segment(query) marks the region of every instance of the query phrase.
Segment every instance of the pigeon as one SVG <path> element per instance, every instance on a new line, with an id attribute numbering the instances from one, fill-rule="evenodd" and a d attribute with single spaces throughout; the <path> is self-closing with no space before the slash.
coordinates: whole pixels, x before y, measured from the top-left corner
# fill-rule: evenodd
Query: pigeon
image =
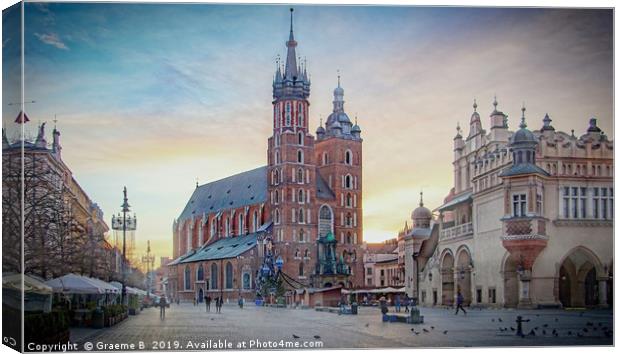
<path id="1" fill-rule="evenodd" d="M 436 328 L 433 326 L 430 327 L 432 331 L 433 330 Z"/>
<path id="2" fill-rule="evenodd" d="M 548 326 L 548 324 L 543 324 L 542 327 L 547 328 Z"/>
<path id="3" fill-rule="evenodd" d="M 567 333 L 568 335 L 572 335 L 572 331 L 568 331 Z"/>
<path id="4" fill-rule="evenodd" d="M 318 335 L 315 335 L 314 337 L 315 339 L 319 339 L 322 338 Z"/>
<path id="5" fill-rule="evenodd" d="M 546 330 L 543 329 L 542 332 L 543 335 L 546 335 Z"/>
<path id="6" fill-rule="evenodd" d="M 588 333 L 589 332 L 587 328 L 583 328 L 583 330 L 582 328 L 583 332 Z"/>
<path id="7" fill-rule="evenodd" d="M 411 328 L 412 333 L 414 330 L 415 332 L 415 328 Z"/>
<path id="8" fill-rule="evenodd" d="M 534 331 L 535 329 L 536 331 L 540 328 L 538 327 L 534 327 Z"/>
<path id="9" fill-rule="evenodd" d="M 556 332 L 552 334 L 555 336 L 553 337 L 557 337 L 560 335 Z"/>
<path id="10" fill-rule="evenodd" d="M 446 330 L 444 330 L 443 333 L 445 335 L 447 335 L 448 331 Z"/>
<path id="11" fill-rule="evenodd" d="M 423 332 L 428 333 L 430 332 L 425 328 L 423 328 Z"/>
<path id="12" fill-rule="evenodd" d="M 532 336 L 536 336 L 536 334 L 534 330 L 532 329 L 529 333 L 528 335 Z"/>
<path id="13" fill-rule="evenodd" d="M 557 334 L 557 330 L 555 329 L 553 329 L 552 334 L 556 335 Z"/>
<path id="14" fill-rule="evenodd" d="M 294 334 L 293 335 L 292 334 L 293 338 L 297 339 L 300 338 L 300 337 Z"/>
<path id="15" fill-rule="evenodd" d="M 502 319 L 500 318 L 498 318 L 498 322 L 502 322 Z"/>
<path id="16" fill-rule="evenodd" d="M 504 329 L 500 327 L 499 330 L 501 332 L 505 331 L 504 330 Z"/>
<path id="17" fill-rule="evenodd" d="M 512 331 L 515 331 L 515 328 L 514 327 L 510 327 L 511 332 Z"/>
<path id="18" fill-rule="evenodd" d="M 415 336 L 416 335 L 419 335 L 421 333 L 419 332 L 414 331 Z"/>

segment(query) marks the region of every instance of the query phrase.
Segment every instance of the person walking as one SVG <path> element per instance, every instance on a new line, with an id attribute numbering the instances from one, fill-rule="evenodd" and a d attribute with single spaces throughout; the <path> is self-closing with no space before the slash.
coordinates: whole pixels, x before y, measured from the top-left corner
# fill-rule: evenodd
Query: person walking
<path id="1" fill-rule="evenodd" d="M 159 301 L 160 313 L 160 319 L 165 319 L 165 315 L 166 301 L 165 297 L 161 296 Z"/>
<path id="2" fill-rule="evenodd" d="M 467 313 L 463 307 L 464 298 L 461 292 L 459 290 L 457 293 L 457 300 L 455 316 L 456 314 L 457 316 L 460 308 L 466 316 Z"/>
<path id="3" fill-rule="evenodd" d="M 400 312 L 401 308 L 401 302 L 400 295 L 397 294 L 395 297 L 395 310 L 396 312 Z"/>
<path id="4" fill-rule="evenodd" d="M 404 302 L 405 309 L 405 313 L 409 313 L 410 298 L 409 298 L 407 294 L 405 294 L 405 297 L 403 302 Z"/>
<path id="5" fill-rule="evenodd" d="M 206 297 L 205 295 L 206 311 L 209 312 L 210 312 L 211 298 L 208 294 Z"/>

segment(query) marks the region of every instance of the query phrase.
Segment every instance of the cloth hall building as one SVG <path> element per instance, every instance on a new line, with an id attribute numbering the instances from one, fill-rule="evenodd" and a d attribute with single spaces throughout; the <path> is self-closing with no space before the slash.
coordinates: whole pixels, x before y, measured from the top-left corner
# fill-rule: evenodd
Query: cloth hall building
<path id="1" fill-rule="evenodd" d="M 527 129 L 524 106 L 519 130 L 508 130 L 507 116 L 497 109 L 497 101 L 493 100 L 494 108 L 489 117 L 490 131 L 484 130 L 475 102 L 467 136 L 462 136 L 459 127 L 453 141 L 454 185 L 442 205 L 435 209 L 435 216 L 421 204 L 413 213 L 414 224 L 425 224 L 406 231 L 405 241 L 406 285 L 410 296 L 417 296 L 424 305 L 453 305 L 458 291 L 462 292 L 466 304 L 503 307 L 575 307 L 610 306 L 612 299 L 613 243 L 613 144 L 597 125 L 596 119 L 592 118 L 584 134 L 578 136 L 554 130 L 550 116 L 545 115 L 538 129 Z"/>
<path id="2" fill-rule="evenodd" d="M 338 76 L 338 85 L 334 91 L 333 111 L 329 116 L 324 127 L 320 124 L 314 137 L 310 130 L 310 80 L 304 64 L 298 63 L 291 10 L 291 23 L 285 65 L 278 63 L 273 82 L 273 99 L 272 134 L 267 141 L 267 165 L 213 182 L 197 186 L 184 209 L 173 225 L 173 260 L 169 265 L 169 287 L 174 297 L 190 301 L 196 297 L 200 302 L 208 293 L 212 297 L 221 296 L 225 299 L 235 299 L 240 295 L 250 300 L 256 293 L 256 278 L 267 249 L 284 262 L 282 270 L 287 276 L 308 287 L 321 288 L 336 286 L 351 288 L 363 285 L 362 228 L 362 148 L 361 129 L 357 124 L 353 124 L 344 110 L 344 92 Z"/>

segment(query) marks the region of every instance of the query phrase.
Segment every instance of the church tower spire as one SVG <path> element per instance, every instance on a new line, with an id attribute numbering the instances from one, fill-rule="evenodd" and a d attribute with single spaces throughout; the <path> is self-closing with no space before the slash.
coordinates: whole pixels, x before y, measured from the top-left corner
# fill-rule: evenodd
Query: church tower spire
<path id="1" fill-rule="evenodd" d="M 297 80 L 299 75 L 296 57 L 296 51 L 297 43 L 294 38 L 293 25 L 293 15 L 294 9 L 290 7 L 290 30 L 289 39 L 286 43 L 287 50 L 287 54 L 285 70 L 285 79 L 292 80 Z"/>

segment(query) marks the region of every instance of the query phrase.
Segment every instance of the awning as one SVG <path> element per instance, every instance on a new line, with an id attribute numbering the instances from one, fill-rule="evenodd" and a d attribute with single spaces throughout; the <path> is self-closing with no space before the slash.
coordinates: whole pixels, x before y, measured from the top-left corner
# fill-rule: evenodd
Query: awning
<path id="1" fill-rule="evenodd" d="M 17 274 L 3 275 L 2 280 L 2 284 L 3 288 L 7 288 L 19 291 L 23 290 L 22 289 L 22 276 L 23 278 L 24 292 L 29 293 L 44 294 L 42 295 L 53 294 L 53 289 L 41 281 L 27 275 Z"/>
<path id="2" fill-rule="evenodd" d="M 110 284 L 100 280 L 70 273 L 61 277 L 56 278 L 45 282 L 45 284 L 51 287 L 54 292 L 70 294 L 100 294 L 119 293 L 118 289 Z"/>
<path id="3" fill-rule="evenodd" d="M 470 201 L 472 197 L 472 192 L 466 192 L 454 198 L 436 209 L 434 209 L 438 211 L 453 210 L 456 205 L 466 202 Z"/>

